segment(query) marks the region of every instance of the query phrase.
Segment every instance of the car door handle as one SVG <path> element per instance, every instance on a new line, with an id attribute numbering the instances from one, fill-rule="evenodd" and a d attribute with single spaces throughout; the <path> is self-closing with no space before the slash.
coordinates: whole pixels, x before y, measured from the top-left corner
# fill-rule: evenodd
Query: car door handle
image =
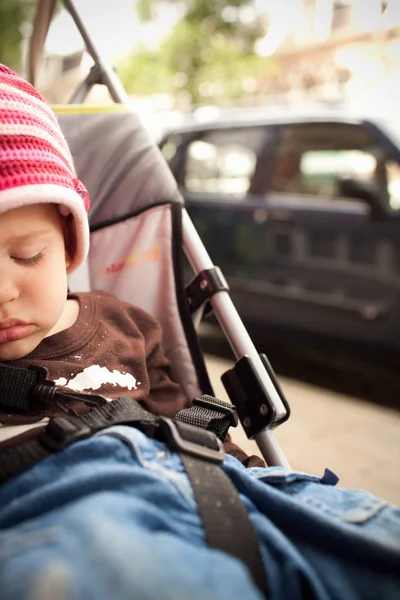
<path id="1" fill-rule="evenodd" d="M 286 210 L 282 209 L 278 209 L 270 211 L 270 218 L 276 221 L 285 222 L 292 220 L 292 215 L 291 211 Z"/>
<path id="2" fill-rule="evenodd" d="M 270 216 L 269 212 L 266 209 L 262 208 L 258 208 L 253 211 L 252 218 L 253 222 L 259 224 L 265 223 L 269 218 Z"/>

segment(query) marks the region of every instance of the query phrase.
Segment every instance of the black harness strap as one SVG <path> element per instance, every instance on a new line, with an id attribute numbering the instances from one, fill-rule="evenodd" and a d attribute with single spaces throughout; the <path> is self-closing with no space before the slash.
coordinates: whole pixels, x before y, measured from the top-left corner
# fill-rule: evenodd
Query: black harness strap
<path id="1" fill-rule="evenodd" d="M 65 448 L 73 443 L 87 438 L 99 431 L 112 425 L 123 424 L 133 424 L 139 428 L 157 424 L 157 417 L 146 411 L 136 402 L 128 397 L 123 397 L 118 400 L 93 409 L 86 415 L 52 418 L 37 437 L 0 451 L 0 485 L 12 477 L 33 466 L 39 461 L 48 456 Z"/>
<path id="2" fill-rule="evenodd" d="M 29 409 L 30 401 L 30 394 L 38 379 L 38 373 L 32 370 L 12 367 L 0 363 L 0 407 L 5 410 L 12 409 L 19 412 L 25 412 Z"/>
<path id="3" fill-rule="evenodd" d="M 254 581 L 263 594 L 267 598 L 267 581 L 257 536 L 236 488 L 223 470 L 217 466 L 198 459 L 189 455 L 182 454 L 181 459 L 191 483 L 197 503 L 199 514 L 202 520 L 209 546 L 236 557 L 246 565 L 252 575 Z"/>
<path id="4" fill-rule="evenodd" d="M 201 429 L 188 423 L 191 419 L 188 408 L 177 415 L 184 413 L 183 422 L 153 415 L 130 397 L 122 397 L 115 401 L 97 406 L 84 415 L 52 418 L 37 437 L 0 452 L 0 484 L 31 467 L 44 458 L 67 447 L 75 442 L 88 438 L 97 432 L 110 426 L 122 424 L 136 427 L 149 436 L 165 442 L 169 448 L 178 452 L 191 483 L 205 531 L 207 541 L 210 547 L 234 556 L 246 565 L 262 593 L 267 595 L 267 581 L 256 534 L 243 504 L 233 483 L 220 467 L 225 455 L 222 443 L 214 433 L 206 430 L 216 421 L 218 430 L 221 435 L 221 412 L 225 403 L 217 400 L 217 408 L 213 416 L 211 397 L 207 396 L 204 400 L 207 412 Z M 14 369 L 25 387 L 25 405 L 32 401 L 32 390 L 37 384 L 36 378 L 33 383 L 31 376 L 22 381 L 30 369 Z M 226 413 L 228 425 L 232 421 L 232 407 L 228 405 Z M 2 400 L 4 376 L 0 381 L 0 405 L 4 405 Z M 197 422 L 202 420 L 199 416 L 197 404 L 193 419 Z M 40 385 L 44 385 L 42 376 Z"/>
<path id="5" fill-rule="evenodd" d="M 224 441 L 230 426 L 236 427 L 238 423 L 238 417 L 236 409 L 233 404 L 221 400 L 208 395 L 203 395 L 199 398 L 192 399 L 192 406 L 177 413 L 175 420 L 203 429 L 212 431 L 220 439 Z"/>

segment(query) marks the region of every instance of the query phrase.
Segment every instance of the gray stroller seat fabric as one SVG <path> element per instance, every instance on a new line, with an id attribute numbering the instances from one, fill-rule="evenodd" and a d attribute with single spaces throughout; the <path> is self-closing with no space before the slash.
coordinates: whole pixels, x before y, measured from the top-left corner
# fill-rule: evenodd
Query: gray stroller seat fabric
<path id="1" fill-rule="evenodd" d="M 167 202 L 183 204 L 183 200 L 178 191 L 176 183 L 161 154 L 142 125 L 137 115 L 128 110 L 117 110 L 110 108 L 111 112 L 63 114 L 57 116 L 70 147 L 78 174 L 83 180 L 91 195 L 90 226 L 95 228 L 111 221 L 136 213 L 161 202 Z"/>
<path id="2" fill-rule="evenodd" d="M 202 393 L 197 370 L 193 362 L 193 352 L 189 346 L 181 317 L 177 293 L 174 248 L 173 210 L 180 210 L 183 205 L 176 183 L 158 149 L 151 140 L 135 114 L 127 110 L 113 110 L 109 112 L 87 113 L 87 107 L 82 106 L 83 113 L 57 115 L 71 149 L 78 175 L 88 189 L 91 197 L 90 221 L 91 229 L 91 245 L 87 264 L 71 278 L 69 283 L 71 292 L 98 289 L 109 291 L 123 300 L 141 307 L 157 319 L 162 326 L 164 351 L 172 366 L 174 377 L 182 386 L 190 399 Z"/>

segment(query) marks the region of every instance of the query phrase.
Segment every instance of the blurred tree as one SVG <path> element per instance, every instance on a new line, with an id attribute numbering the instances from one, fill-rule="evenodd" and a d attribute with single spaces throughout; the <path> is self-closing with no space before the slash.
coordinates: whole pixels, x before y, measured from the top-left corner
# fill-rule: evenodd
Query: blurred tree
<path id="1" fill-rule="evenodd" d="M 146 49 L 140 49 L 121 61 L 118 66 L 118 74 L 125 86 L 128 92 L 140 95 L 150 95 L 158 93 L 174 93 L 174 87 L 172 82 L 173 74 L 170 66 L 159 51 L 153 52 Z"/>
<path id="2" fill-rule="evenodd" d="M 137 0 L 137 9 L 143 21 L 152 21 L 161 5 L 168 6 L 173 2 L 181 11 L 182 17 L 172 30 L 169 36 L 162 42 L 158 51 L 149 51 L 144 49 L 125 60 L 119 73 L 129 92 L 152 93 L 158 84 L 160 92 L 186 92 L 194 104 L 214 101 L 223 98 L 238 98 L 256 92 L 258 77 L 270 68 L 272 62 L 255 54 L 254 49 L 254 42 L 265 34 L 267 25 L 264 19 L 254 11 L 252 0 L 157 0 Z"/>
<path id="3" fill-rule="evenodd" d="M 202 25 L 209 35 L 222 34 L 233 39 L 242 45 L 243 50 L 252 50 L 255 41 L 265 33 L 265 29 L 260 17 L 256 15 L 253 6 L 253 0 L 137 0 L 136 4 L 139 15 L 143 21 L 149 21 L 154 17 L 160 5 L 168 6 L 174 3 L 182 12 L 182 21 L 196 25 Z"/>
<path id="4" fill-rule="evenodd" d="M 22 29 L 23 23 L 29 20 L 33 14 L 34 0 L 0 0 L 0 62 L 16 70 L 20 70 L 21 64 L 22 48 L 21 44 L 23 36 Z"/>

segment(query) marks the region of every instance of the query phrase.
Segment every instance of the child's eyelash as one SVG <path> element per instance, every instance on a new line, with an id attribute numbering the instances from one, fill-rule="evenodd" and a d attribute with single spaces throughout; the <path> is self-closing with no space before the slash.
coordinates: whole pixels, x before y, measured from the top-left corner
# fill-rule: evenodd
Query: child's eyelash
<path id="1" fill-rule="evenodd" d="M 14 260 L 20 264 L 29 266 L 31 265 L 35 265 L 39 263 L 43 257 L 43 253 L 39 252 L 38 254 L 32 257 L 28 258 L 22 258 L 14 257 Z"/>

